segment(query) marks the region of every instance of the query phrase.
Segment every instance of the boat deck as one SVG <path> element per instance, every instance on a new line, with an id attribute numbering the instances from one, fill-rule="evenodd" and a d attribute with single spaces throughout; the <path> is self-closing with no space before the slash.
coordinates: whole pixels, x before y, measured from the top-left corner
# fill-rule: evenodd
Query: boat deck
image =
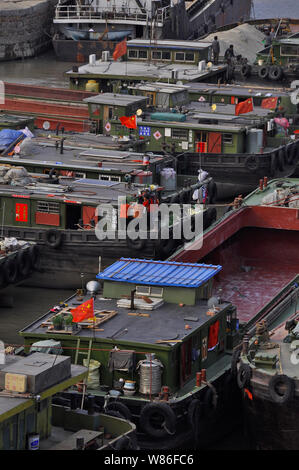
<path id="1" fill-rule="evenodd" d="M 110 342 L 117 341 L 144 344 L 152 344 L 157 345 L 156 341 L 161 340 L 168 340 L 170 346 L 174 346 L 177 340 L 182 340 L 190 336 L 194 331 L 202 326 L 211 317 L 207 316 L 208 307 L 206 301 L 200 301 L 194 306 L 171 304 L 165 303 L 156 309 L 151 311 L 136 307 L 133 311 L 129 308 L 121 308 L 116 306 L 116 300 L 106 299 L 97 296 L 94 305 L 95 311 L 115 311 L 118 313 L 98 327 L 104 331 L 96 331 L 99 329 L 87 328 L 81 328 L 74 334 L 83 338 L 91 338 L 104 339 Z M 44 324 L 54 315 L 52 311 L 48 313 L 23 329 L 21 333 L 45 334 L 48 336 L 52 332 Z M 85 296 L 79 302 L 75 296 L 68 300 L 67 304 L 72 309 L 91 298 L 91 294 Z M 213 316 L 213 320 L 216 319 L 223 310 L 229 306 L 229 302 L 224 302 L 218 306 L 218 312 Z M 183 318 L 197 317 L 197 321 L 188 321 Z M 128 315 L 128 313 L 145 314 L 149 316 L 143 316 L 139 315 L 133 316 Z M 185 325 L 191 323 L 192 330 L 186 330 Z M 158 345 L 160 346 L 169 347 L 166 343 Z M 86 324 L 92 326 L 92 321 Z M 173 344 L 170 340 L 174 340 Z"/>

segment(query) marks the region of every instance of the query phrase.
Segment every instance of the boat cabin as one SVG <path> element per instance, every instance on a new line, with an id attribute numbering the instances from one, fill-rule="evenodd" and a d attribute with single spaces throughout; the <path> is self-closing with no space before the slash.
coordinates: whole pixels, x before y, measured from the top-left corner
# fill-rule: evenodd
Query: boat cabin
<path id="1" fill-rule="evenodd" d="M 51 311 L 19 332 L 24 337 L 26 347 L 38 338 L 55 337 L 62 341 L 62 347 L 73 344 L 72 348 L 66 348 L 65 353 L 72 355 L 72 361 L 76 362 L 78 358 L 75 345 L 79 348 L 89 348 L 90 356 L 100 363 L 100 385 L 93 393 L 101 395 L 101 386 L 116 387 L 120 379 L 132 381 L 136 384 L 134 399 L 146 399 L 159 393 L 162 385 L 168 386 L 173 393 L 182 398 L 195 386 L 195 374 L 202 368 L 208 368 L 217 362 L 234 345 L 238 335 L 238 324 L 234 307 L 228 302 L 211 296 L 213 280 L 220 270 L 222 266 L 122 258 L 97 275 L 97 280 L 104 283 L 100 294 L 88 292 L 78 301 L 76 295 L 69 299 L 62 313 L 89 300 L 93 295 L 95 320 L 88 320 L 78 324 L 79 329 L 68 335 L 53 331 L 51 327 L 54 314 Z M 143 389 L 143 372 L 140 368 L 148 353 L 153 359 L 153 368 L 158 365 L 160 369 L 157 380 L 149 389 Z"/>
<path id="2" fill-rule="evenodd" d="M 168 84 L 156 82 L 150 83 L 140 83 L 127 87 L 130 94 L 142 96 L 143 95 L 147 97 L 147 107 L 153 107 L 159 109 L 167 109 L 189 104 L 189 86 Z"/>
<path id="3" fill-rule="evenodd" d="M 255 64 L 264 65 L 268 64 L 269 65 L 280 65 L 289 68 L 295 67 L 299 67 L 299 38 L 295 36 L 296 37 L 291 37 L 277 40 L 277 39 L 273 41 L 272 45 L 267 47 L 262 50 L 258 51 L 256 58 Z"/>
<path id="4" fill-rule="evenodd" d="M 196 41 L 158 40 L 132 39 L 127 42 L 127 61 L 154 61 L 166 63 L 170 63 L 197 64 L 204 59 L 207 62 L 211 60 L 212 54 L 211 42 L 200 41 Z"/>

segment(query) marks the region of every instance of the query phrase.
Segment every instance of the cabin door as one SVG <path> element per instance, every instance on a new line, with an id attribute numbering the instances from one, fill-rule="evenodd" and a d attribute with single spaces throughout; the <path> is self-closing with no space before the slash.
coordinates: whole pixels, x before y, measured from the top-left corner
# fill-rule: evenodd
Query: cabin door
<path id="1" fill-rule="evenodd" d="M 207 151 L 207 133 L 205 132 L 196 132 L 195 135 L 195 152 L 198 153 L 206 153 Z"/>
<path id="2" fill-rule="evenodd" d="M 209 132 L 208 135 L 208 153 L 221 153 L 222 148 L 222 134 L 218 132 Z"/>
<path id="3" fill-rule="evenodd" d="M 74 230 L 78 229 L 78 225 L 81 218 L 81 205 L 79 204 L 66 204 L 66 229 L 70 229 Z"/>
<path id="4" fill-rule="evenodd" d="M 180 366 L 180 377 L 181 387 L 187 381 L 191 374 L 192 366 L 192 338 L 191 338 L 187 341 L 183 342 L 181 347 Z"/>

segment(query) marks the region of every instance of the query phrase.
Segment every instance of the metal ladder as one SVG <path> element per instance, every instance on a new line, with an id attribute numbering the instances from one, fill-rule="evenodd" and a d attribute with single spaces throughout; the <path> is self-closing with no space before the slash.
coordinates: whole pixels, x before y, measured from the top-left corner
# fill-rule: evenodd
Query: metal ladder
<path id="1" fill-rule="evenodd" d="M 81 339 L 79 338 L 77 339 L 76 350 L 75 359 L 74 364 L 77 365 L 78 363 L 78 358 L 79 354 L 84 355 L 82 356 L 87 356 L 87 366 L 89 369 L 90 358 L 91 354 L 92 342 L 93 340 L 91 339 L 89 340 L 88 351 L 79 351 Z M 83 389 L 81 403 L 81 409 L 83 409 L 85 393 L 86 393 L 87 384 L 87 380 L 88 374 L 87 377 L 84 378 L 83 385 Z"/>

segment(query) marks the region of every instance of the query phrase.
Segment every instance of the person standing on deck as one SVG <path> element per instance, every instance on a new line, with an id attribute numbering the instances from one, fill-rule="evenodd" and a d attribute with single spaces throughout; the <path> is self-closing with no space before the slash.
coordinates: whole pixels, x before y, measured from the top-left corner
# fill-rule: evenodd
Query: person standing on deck
<path id="1" fill-rule="evenodd" d="M 235 46 L 231 45 L 230 44 L 229 48 L 226 49 L 224 56 L 225 59 L 228 64 L 231 64 L 233 56 L 234 58 L 235 56 L 233 47 Z"/>
<path id="2" fill-rule="evenodd" d="M 218 65 L 219 55 L 220 51 L 220 47 L 219 43 L 218 38 L 219 37 L 215 36 L 213 41 L 212 43 L 213 59 L 214 65 Z"/>

